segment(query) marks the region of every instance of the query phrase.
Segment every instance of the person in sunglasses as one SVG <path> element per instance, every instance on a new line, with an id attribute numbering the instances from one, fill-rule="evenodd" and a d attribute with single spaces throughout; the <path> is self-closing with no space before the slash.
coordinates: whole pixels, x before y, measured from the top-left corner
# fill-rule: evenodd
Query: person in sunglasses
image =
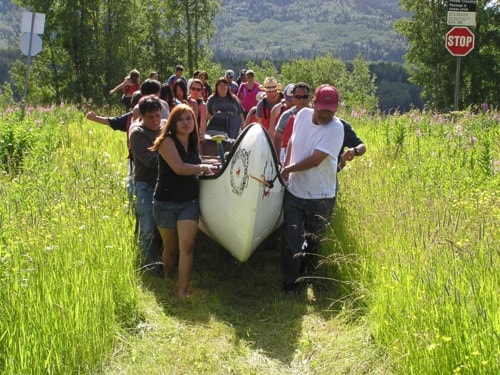
<path id="1" fill-rule="evenodd" d="M 256 110 L 256 117 L 258 122 L 269 132 L 269 128 L 271 117 L 271 112 L 274 106 L 280 103 L 283 96 L 280 90 L 282 89 L 281 84 L 278 84 L 277 80 L 273 77 L 265 77 L 264 84 L 260 86 L 261 90 L 265 91 L 265 96 L 258 102 Z M 270 133 L 271 139 L 275 130 L 273 128 Z"/>
<path id="2" fill-rule="evenodd" d="M 207 121 L 207 106 L 201 94 L 203 89 L 203 82 L 198 79 L 193 79 L 189 88 L 190 93 L 188 99 L 189 99 L 189 103 L 194 111 L 197 120 L 200 142 L 204 142 L 205 138 L 206 129 Z"/>
<path id="3" fill-rule="evenodd" d="M 309 106 L 310 86 L 306 83 L 300 82 L 292 86 L 291 97 L 292 107 L 281 114 L 276 125 L 273 139 L 273 143 L 281 164 L 283 164 L 285 160 L 285 153 L 288 142 L 292 133 L 295 117 L 300 110 Z M 286 89 L 285 91 L 285 97 L 286 95 Z"/>
<path id="4" fill-rule="evenodd" d="M 339 101 L 338 89 L 330 85 L 324 84 L 316 88 L 311 108 L 303 108 L 297 113 L 292 134 L 288 144 L 284 166 L 281 170 L 281 176 L 287 183 L 283 207 L 284 225 L 285 229 L 283 245 L 281 253 L 281 269 L 283 281 L 282 288 L 287 298 L 298 295 L 303 287 L 304 277 L 315 269 L 315 257 L 333 212 L 336 194 L 336 183 L 338 160 L 344 137 L 343 123 L 335 116 Z"/>

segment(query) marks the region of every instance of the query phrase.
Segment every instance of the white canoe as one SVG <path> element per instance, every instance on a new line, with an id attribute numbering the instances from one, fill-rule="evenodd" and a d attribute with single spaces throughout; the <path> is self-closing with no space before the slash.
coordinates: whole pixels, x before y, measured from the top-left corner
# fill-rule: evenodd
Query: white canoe
<path id="1" fill-rule="evenodd" d="M 212 176 L 200 176 L 200 204 L 201 208 L 200 229 L 229 251 L 235 258 L 242 262 L 247 260 L 260 243 L 278 228 L 282 220 L 282 208 L 285 190 L 284 184 L 279 174 L 279 165 L 270 137 L 265 129 L 259 124 L 255 123 L 245 128 L 236 141 L 226 159 L 226 163 L 218 173 Z"/>

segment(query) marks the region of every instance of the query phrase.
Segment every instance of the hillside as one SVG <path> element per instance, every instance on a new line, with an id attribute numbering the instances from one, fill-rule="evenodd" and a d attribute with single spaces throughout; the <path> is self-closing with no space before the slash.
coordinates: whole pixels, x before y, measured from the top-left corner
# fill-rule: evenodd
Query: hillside
<path id="1" fill-rule="evenodd" d="M 334 57 L 347 61 L 352 60 L 359 52 L 369 61 L 401 62 L 406 48 L 405 40 L 394 32 L 392 23 L 404 15 L 399 6 L 399 0 L 307 0 L 223 0 L 220 14 L 215 18 L 216 30 L 212 43 L 215 60 L 258 60 L 265 58 L 276 61 L 298 58 L 312 58 L 330 52 Z M 20 10 L 11 4 L 10 0 L 0 0 L 0 48 L 16 45 L 20 18 Z"/>
<path id="2" fill-rule="evenodd" d="M 18 36 L 21 20 L 21 14 L 20 9 L 11 4 L 10 0 L 0 0 L 0 48 L 3 49 L 13 45 Z"/>
<path id="3" fill-rule="evenodd" d="M 281 62 L 300 58 L 311 59 L 330 53 L 334 58 L 350 62 L 360 52 L 366 60 L 372 62 L 371 69 L 376 72 L 380 110 L 386 111 L 396 108 L 407 108 L 411 105 L 422 106 L 419 96 L 420 90 L 407 82 L 407 74 L 400 68 L 406 48 L 406 40 L 393 31 L 394 21 L 404 16 L 399 7 L 399 0 L 311 0 L 307 1 L 289 0 L 222 0 L 220 12 L 215 21 L 216 30 L 212 41 L 213 59 L 223 66 L 238 70 L 246 65 L 247 61 L 252 60 L 258 63 L 263 59 L 272 60 L 278 67 Z M 21 17 L 21 10 L 12 4 L 10 0 L 0 0 L 0 84 L 10 79 L 8 73 L 14 61 L 22 57 L 18 48 Z"/>
<path id="4" fill-rule="evenodd" d="M 359 52 L 368 61 L 402 62 L 406 47 L 405 39 L 395 33 L 393 29 L 394 21 L 401 18 L 404 14 L 400 9 L 398 0 L 340 0 L 336 1 L 322 0 L 301 1 L 297 0 L 222 0 L 222 12 L 216 18 L 217 30 L 212 41 L 215 60 L 259 60 L 263 58 L 275 61 L 288 60 L 295 58 L 314 58 L 329 52 L 336 58 L 346 61 L 352 60 Z"/>

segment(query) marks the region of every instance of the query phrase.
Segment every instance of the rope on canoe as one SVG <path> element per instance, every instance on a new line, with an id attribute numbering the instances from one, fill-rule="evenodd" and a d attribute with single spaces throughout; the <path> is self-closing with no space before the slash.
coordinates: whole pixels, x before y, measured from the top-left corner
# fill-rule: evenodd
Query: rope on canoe
<path id="1" fill-rule="evenodd" d="M 249 174 L 250 177 L 266 186 L 267 187 L 272 188 L 273 186 L 273 181 L 266 181 L 264 176 L 262 174 L 261 178 L 259 178 L 251 174 Z"/>

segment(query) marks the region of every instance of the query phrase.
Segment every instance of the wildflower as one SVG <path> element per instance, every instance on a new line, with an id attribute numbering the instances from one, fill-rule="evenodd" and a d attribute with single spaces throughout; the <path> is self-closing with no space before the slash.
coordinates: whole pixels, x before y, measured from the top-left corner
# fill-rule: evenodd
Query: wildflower
<path id="1" fill-rule="evenodd" d="M 429 345 L 428 344 L 427 349 L 428 351 L 432 351 L 436 349 L 438 345 L 434 343 L 433 343 Z"/>
<path id="2" fill-rule="evenodd" d="M 416 136 L 418 137 L 422 137 L 423 134 L 422 133 L 420 128 L 419 127 L 416 131 Z"/>
<path id="3" fill-rule="evenodd" d="M 60 108 L 64 108 L 64 103 L 65 102 L 61 101 L 59 106 Z"/>
<path id="4" fill-rule="evenodd" d="M 446 138 L 449 140 L 453 139 L 452 138 L 452 134 L 451 133 L 447 133 Z"/>
<path id="5" fill-rule="evenodd" d="M 456 135 L 457 137 L 461 137 L 462 135 L 462 130 L 463 130 L 461 125 L 457 125 L 456 128 Z"/>
<path id="6" fill-rule="evenodd" d="M 471 144 L 474 145 L 477 143 L 477 138 L 473 136 L 471 136 L 470 139 Z"/>

